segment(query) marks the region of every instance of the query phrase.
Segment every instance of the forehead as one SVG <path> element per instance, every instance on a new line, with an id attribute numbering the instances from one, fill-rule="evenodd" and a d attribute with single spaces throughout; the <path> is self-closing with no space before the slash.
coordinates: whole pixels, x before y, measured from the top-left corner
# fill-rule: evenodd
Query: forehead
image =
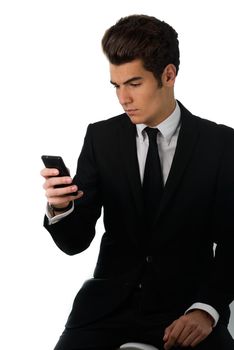
<path id="1" fill-rule="evenodd" d="M 126 81 L 131 79 L 135 77 L 140 77 L 144 79 L 145 77 L 149 75 L 153 75 L 152 73 L 148 71 L 143 67 L 143 62 L 139 59 L 137 59 L 130 62 L 118 65 L 112 64 L 110 62 L 110 73 L 111 81 L 119 85 L 120 84 L 124 83 Z"/>

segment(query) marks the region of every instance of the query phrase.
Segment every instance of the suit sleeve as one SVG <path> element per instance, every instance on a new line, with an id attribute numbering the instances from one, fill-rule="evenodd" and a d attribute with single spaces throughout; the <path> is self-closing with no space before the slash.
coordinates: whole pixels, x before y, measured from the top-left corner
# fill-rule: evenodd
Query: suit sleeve
<path id="1" fill-rule="evenodd" d="M 47 216 L 44 219 L 44 226 L 50 233 L 55 243 L 61 250 L 67 254 L 72 255 L 82 252 L 90 245 L 95 235 L 95 229 L 96 223 L 101 214 L 102 203 L 100 189 L 100 185 L 92 137 L 92 125 L 89 125 L 86 134 L 83 147 L 80 155 L 78 161 L 76 174 L 73 181 L 77 184 L 78 188 L 84 192 L 83 197 L 75 201 L 74 209 L 72 213 L 63 219 L 53 225 L 49 225 Z"/>
<path id="2" fill-rule="evenodd" d="M 219 173 L 217 179 L 217 186 L 214 201 L 214 206 L 212 228 L 214 240 L 216 244 L 215 253 L 215 257 L 213 261 L 213 265 L 210 276 L 208 277 L 205 285 L 200 290 L 199 301 L 212 305 L 220 314 L 234 299 L 234 216 L 234 134 L 233 130 L 229 129 L 229 133 L 223 133 L 225 137 L 223 150 L 221 158 L 221 163 Z"/>

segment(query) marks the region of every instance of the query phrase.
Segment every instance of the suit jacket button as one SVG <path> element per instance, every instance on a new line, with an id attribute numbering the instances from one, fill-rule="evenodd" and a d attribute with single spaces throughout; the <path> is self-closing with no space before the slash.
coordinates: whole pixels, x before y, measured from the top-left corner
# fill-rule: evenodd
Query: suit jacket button
<path id="1" fill-rule="evenodd" d="M 146 259 L 147 264 L 148 263 L 152 263 L 153 261 L 153 257 L 151 256 L 147 256 Z"/>

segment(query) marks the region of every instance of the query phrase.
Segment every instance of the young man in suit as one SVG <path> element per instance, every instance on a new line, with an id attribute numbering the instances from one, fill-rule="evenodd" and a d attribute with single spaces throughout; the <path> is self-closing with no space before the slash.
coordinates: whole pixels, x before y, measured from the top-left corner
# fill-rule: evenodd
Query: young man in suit
<path id="1" fill-rule="evenodd" d="M 233 269 L 234 261 L 234 130 L 194 116 L 174 97 L 174 86 L 179 67 L 179 52 L 177 34 L 171 26 L 153 17 L 142 15 L 134 15 L 121 19 L 106 31 L 102 41 L 103 49 L 110 63 L 110 78 L 125 113 L 119 116 L 89 125 L 78 163 L 75 184 L 64 188 L 54 188 L 59 184 L 71 184 L 71 177 L 56 177 L 58 171 L 54 169 L 43 169 L 41 173 L 45 178 L 44 187 L 49 204 L 45 222 L 45 226 L 60 249 L 71 256 L 88 248 L 95 234 L 95 225 L 102 208 L 105 229 L 93 278 L 85 282 L 76 297 L 64 331 L 55 349 L 59 350 L 92 349 L 115 349 L 122 343 L 133 341 L 149 343 L 161 349 L 188 349 L 195 348 L 199 350 L 234 350 L 234 342 L 227 329 L 230 314 L 229 305 L 234 299 Z M 70 195 L 76 190 L 80 190 L 76 197 Z"/>

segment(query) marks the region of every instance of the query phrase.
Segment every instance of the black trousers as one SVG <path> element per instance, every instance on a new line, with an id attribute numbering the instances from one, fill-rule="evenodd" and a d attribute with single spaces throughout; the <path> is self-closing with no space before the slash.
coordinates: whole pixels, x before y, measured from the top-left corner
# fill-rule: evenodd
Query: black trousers
<path id="1" fill-rule="evenodd" d="M 124 304 L 110 314 L 97 321 L 82 327 L 76 328 L 66 328 L 62 334 L 54 350 L 115 350 L 121 345 L 127 342 L 139 342 L 153 345 L 162 350 L 164 345 L 163 340 L 164 331 L 167 326 L 177 318 L 173 315 L 157 315 L 144 312 L 141 306 L 141 294 L 140 290 L 134 293 Z M 194 349 L 199 350 L 234 350 L 234 341 L 227 329 L 227 327 L 219 322 L 210 335 Z M 177 346 L 176 350 L 181 349 Z M 186 348 L 180 348 L 184 350 Z"/>

